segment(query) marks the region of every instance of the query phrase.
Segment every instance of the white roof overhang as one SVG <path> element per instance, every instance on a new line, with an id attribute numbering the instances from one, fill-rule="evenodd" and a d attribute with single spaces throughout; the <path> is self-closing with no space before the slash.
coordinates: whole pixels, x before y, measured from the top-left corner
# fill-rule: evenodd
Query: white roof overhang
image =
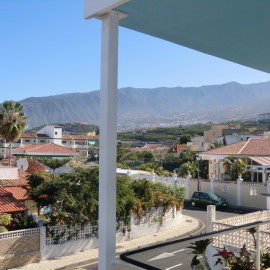
<path id="1" fill-rule="evenodd" d="M 270 1 L 264 0 L 165 0 L 85 0 L 85 18 L 100 17 L 111 10 L 128 15 L 119 22 L 120 26 L 176 43 L 189 48 L 266 72 L 270 72 L 270 31 L 269 33 L 270 19 L 269 13 L 270 7 Z"/>

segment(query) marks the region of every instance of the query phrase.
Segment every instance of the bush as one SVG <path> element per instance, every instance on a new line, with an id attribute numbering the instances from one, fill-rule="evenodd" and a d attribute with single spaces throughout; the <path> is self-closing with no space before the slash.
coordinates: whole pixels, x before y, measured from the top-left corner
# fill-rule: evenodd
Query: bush
<path id="1" fill-rule="evenodd" d="M 33 216 L 31 215 L 29 215 L 17 214 L 14 219 L 13 222 L 13 226 L 14 230 L 19 230 L 23 229 L 34 228 L 38 227 L 38 225 L 34 220 Z"/>
<path id="2" fill-rule="evenodd" d="M 4 227 L 11 224 L 12 219 L 10 214 L 0 213 L 0 233 L 3 232 L 9 231 Z"/>

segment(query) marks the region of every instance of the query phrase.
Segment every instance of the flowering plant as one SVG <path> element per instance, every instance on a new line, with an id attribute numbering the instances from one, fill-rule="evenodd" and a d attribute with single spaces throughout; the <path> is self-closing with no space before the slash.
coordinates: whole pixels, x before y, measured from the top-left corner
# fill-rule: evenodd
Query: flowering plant
<path id="1" fill-rule="evenodd" d="M 245 244 L 241 249 L 239 253 L 239 256 L 237 255 L 233 252 L 227 251 L 226 248 L 225 248 L 221 250 L 217 250 L 218 252 L 214 255 L 212 256 L 219 256 L 219 257 L 215 265 L 219 264 L 223 264 L 227 267 L 232 270 L 244 270 L 242 269 L 249 270 L 254 270 L 256 269 L 254 261 L 251 258 L 251 253 L 247 250 Z"/>

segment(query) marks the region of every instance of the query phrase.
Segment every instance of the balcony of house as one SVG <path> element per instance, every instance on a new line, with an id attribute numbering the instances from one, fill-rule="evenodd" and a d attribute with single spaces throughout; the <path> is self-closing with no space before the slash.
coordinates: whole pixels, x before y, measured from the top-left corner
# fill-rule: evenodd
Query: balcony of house
<path id="1" fill-rule="evenodd" d="M 73 149 L 88 149 L 89 147 L 89 145 L 87 141 L 76 141 L 72 140 L 68 141 L 64 140 L 62 142 L 62 146 Z"/>

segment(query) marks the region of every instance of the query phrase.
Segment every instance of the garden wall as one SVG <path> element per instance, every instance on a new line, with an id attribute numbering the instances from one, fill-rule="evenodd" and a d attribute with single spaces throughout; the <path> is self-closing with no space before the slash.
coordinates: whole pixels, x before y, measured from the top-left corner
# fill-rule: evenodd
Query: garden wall
<path id="1" fill-rule="evenodd" d="M 41 227 L 41 260 L 51 259 L 76 253 L 82 251 L 97 248 L 98 246 L 98 240 L 96 236 L 97 232 L 97 226 L 92 226 L 89 224 L 83 226 L 78 225 L 74 227 L 60 226 L 52 226 L 47 228 L 48 232 L 46 237 L 46 231 L 45 227 Z M 176 211 L 176 207 L 169 207 L 165 212 L 162 206 L 157 209 L 154 208 L 144 216 L 140 218 L 131 215 L 131 227 L 127 226 L 122 223 L 120 224 L 116 235 L 117 243 L 141 237 L 147 235 L 155 234 L 162 231 L 165 231 L 181 224 L 182 220 L 182 215 L 181 211 Z M 54 237 L 47 235 L 49 231 Z"/>
<path id="2" fill-rule="evenodd" d="M 0 236 L 0 269 L 8 269 L 12 268 L 17 267 L 31 263 L 40 262 L 40 239 L 39 228 L 36 229 L 32 229 L 16 231 L 1 233 Z"/>
<path id="3" fill-rule="evenodd" d="M 201 191 L 210 192 L 214 192 L 221 197 L 227 199 L 230 206 L 242 207 L 249 208 L 254 208 L 259 210 L 264 209 L 270 209 L 270 197 L 262 195 L 266 193 L 270 194 L 270 181 L 266 184 L 262 183 L 249 182 L 239 181 L 230 181 L 208 180 L 202 180 L 202 178 L 199 182 L 200 183 Z M 175 176 L 171 177 L 165 177 L 154 175 L 147 176 L 141 175 L 132 176 L 133 180 L 141 179 L 146 179 L 153 182 L 159 182 L 167 185 L 172 187 L 175 186 L 184 187 L 186 191 L 186 199 L 190 200 L 192 195 L 197 189 L 198 184 L 198 179 L 180 178 Z"/>

